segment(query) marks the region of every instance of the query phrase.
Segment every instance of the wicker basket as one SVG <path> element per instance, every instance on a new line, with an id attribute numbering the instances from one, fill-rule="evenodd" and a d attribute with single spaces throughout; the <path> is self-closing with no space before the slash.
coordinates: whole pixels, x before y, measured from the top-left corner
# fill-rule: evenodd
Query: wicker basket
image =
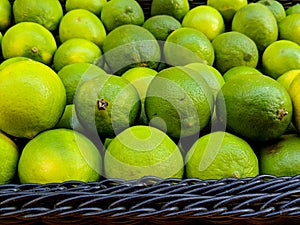
<path id="1" fill-rule="evenodd" d="M 254 178 L 235 179 L 229 178 L 218 180 L 181 179 L 161 179 L 153 177 L 145 177 L 139 180 L 125 181 L 117 179 L 105 179 L 99 182 L 91 183 L 85 183 L 72 181 L 63 183 L 51 184 L 12 184 L 0 185 L 0 224 L 109 224 L 169 224 L 173 225 L 182 224 L 186 225 L 193 224 L 287 224 L 300 224 L 300 175 L 293 177 L 278 177 L 266 175 L 260 175 Z M 139 0 L 146 16 L 150 16 L 151 0 Z M 206 1 L 190 0 L 191 7 L 206 4 Z M 285 8 L 300 2 L 294 0 L 290 1 L 281 1 Z"/>

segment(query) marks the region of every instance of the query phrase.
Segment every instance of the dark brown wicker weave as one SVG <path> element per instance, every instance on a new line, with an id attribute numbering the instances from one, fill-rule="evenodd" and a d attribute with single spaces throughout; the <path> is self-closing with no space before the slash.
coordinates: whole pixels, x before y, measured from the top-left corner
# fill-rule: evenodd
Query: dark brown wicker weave
<path id="1" fill-rule="evenodd" d="M 146 177 L 142 179 L 133 181 L 111 180 L 103 180 L 95 183 L 69 182 L 54 184 L 14 184 L 0 185 L 0 224 L 57 224 L 158 224 L 173 225 L 182 224 L 186 225 L 195 224 L 239 224 L 243 225 L 252 224 L 300 224 L 300 175 L 293 177 L 277 177 L 265 175 L 261 175 L 254 178 L 236 179 L 230 178 L 219 180 L 179 179 L 161 179 L 153 177 Z M 138 0 L 144 9 L 146 17 L 150 12 L 151 0 Z M 206 4 L 206 1 L 190 0 L 191 7 Z M 290 1 L 281 1 L 285 8 L 300 2 L 294 0 Z"/>

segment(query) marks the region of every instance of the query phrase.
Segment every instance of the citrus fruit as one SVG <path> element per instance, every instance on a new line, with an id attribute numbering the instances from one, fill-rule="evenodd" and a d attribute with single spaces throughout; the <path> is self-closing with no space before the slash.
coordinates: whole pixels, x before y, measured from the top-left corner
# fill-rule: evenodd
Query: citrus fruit
<path id="1" fill-rule="evenodd" d="M 148 67 L 154 69 L 156 69 L 160 60 L 160 47 L 157 41 L 150 31 L 140 26 L 131 24 L 127 24 L 118 27 L 109 33 L 104 41 L 103 46 L 103 51 L 105 55 L 105 60 L 109 68 L 111 73 L 115 74 L 116 73 L 121 74 L 127 70 L 132 67 L 141 66 Z"/>
<path id="2" fill-rule="evenodd" d="M 146 92 L 150 83 L 154 77 L 157 73 L 158 72 L 154 70 L 146 67 L 136 67 L 128 70 L 121 75 L 122 77 L 123 78 L 127 80 L 135 87 L 139 94 L 141 101 L 141 113 L 140 118 L 138 122 L 140 124 L 148 124 L 148 120 L 145 114 L 144 107 L 144 101 L 146 96 Z"/>
<path id="3" fill-rule="evenodd" d="M 10 64 L 0 71 L 0 93 L 1 97 L 0 110 L 0 129 L 6 133 L 16 137 L 32 138 L 40 132 L 47 129 L 53 128 L 62 115 L 66 102 L 66 96 L 64 87 L 58 75 L 49 67 L 39 62 L 26 60 Z"/>
<path id="4" fill-rule="evenodd" d="M 9 0 L 0 0 L 0 31 L 3 31 L 7 29 L 12 23 L 12 11 L 11 13 L 12 8 L 10 3 Z"/>
<path id="5" fill-rule="evenodd" d="M 181 24 L 178 20 L 171 16 L 167 15 L 157 15 L 149 18 L 144 22 L 143 27 L 150 31 L 154 36 L 157 40 L 164 41 L 166 40 L 170 33 L 179 28 L 183 26 Z"/>
<path id="6" fill-rule="evenodd" d="M 234 16 L 232 22 L 232 31 L 237 31 L 242 33 L 246 35 L 253 40 L 256 44 L 259 51 L 263 51 L 268 45 L 277 40 L 278 36 L 278 28 L 276 19 L 272 12 L 265 5 L 258 3 L 250 3 L 237 11 Z"/>
<path id="7" fill-rule="evenodd" d="M 275 80 L 268 76 L 248 74 L 227 80 L 223 86 L 217 97 L 217 115 L 220 120 L 226 121 L 228 130 L 248 140 L 255 141 L 266 141 L 278 138 L 285 132 L 292 120 L 293 110 L 291 99 L 286 89 Z M 226 107 L 219 107 L 223 104 Z"/>
<path id="8" fill-rule="evenodd" d="M 98 76 L 100 74 L 105 74 L 106 72 L 102 69 L 94 64 L 86 63 L 82 62 L 84 63 L 75 63 L 64 66 L 60 71 L 59 69 L 58 73 L 57 73 L 65 87 L 67 99 L 67 104 L 73 104 L 74 97 L 77 89 L 80 84 L 85 81 L 93 78 Z"/>
<path id="9" fill-rule="evenodd" d="M 161 70 L 152 80 L 147 91 L 145 101 L 145 111 L 151 125 L 165 131 L 172 138 L 178 139 L 182 137 L 190 136 L 198 133 L 209 123 L 214 105 L 213 93 L 207 83 L 195 70 L 185 67 L 172 67 Z"/>
<path id="10" fill-rule="evenodd" d="M 18 173 L 21 183 L 39 183 L 43 184 L 48 183 L 55 183 L 73 180 L 87 182 L 97 181 L 100 179 L 102 166 L 101 156 L 98 150 L 92 142 L 86 137 L 80 133 L 72 130 L 60 128 L 61 129 L 55 129 L 44 131 L 28 142 L 22 151 L 18 165 Z"/>
<path id="11" fill-rule="evenodd" d="M 175 18 L 180 21 L 182 21 L 183 18 L 190 9 L 189 3 L 188 0 L 153 0 L 151 3 L 151 7 L 150 12 L 151 16 L 160 15 L 169 15 Z"/>
<path id="12" fill-rule="evenodd" d="M 169 35 L 164 44 L 163 49 L 164 56 L 166 61 L 169 65 L 178 66 L 183 66 L 187 64 L 197 62 L 203 63 L 208 65 L 212 65 L 214 61 L 215 56 L 213 47 L 211 43 L 207 37 L 200 31 L 194 28 L 183 27 L 176 30 Z"/>
<path id="13" fill-rule="evenodd" d="M 191 27 L 196 29 L 202 32 L 203 33 L 207 36 L 209 40 L 213 40 L 216 36 L 224 32 L 225 30 L 225 26 L 224 21 L 222 16 L 218 10 L 210 6 L 206 5 L 201 5 L 193 8 L 185 15 L 182 22 L 182 26 L 185 27 Z"/>
<path id="14" fill-rule="evenodd" d="M 208 5 L 215 8 L 216 9 L 221 13 L 224 19 L 227 23 L 231 22 L 233 17 L 237 10 L 238 10 L 249 3 L 248 2 L 247 0 L 209 0 L 207 1 L 207 5 Z"/>
<path id="15" fill-rule="evenodd" d="M 291 6 L 285 10 L 287 16 L 292 14 L 299 13 L 300 13 L 300 3 L 298 3 L 296 4 Z"/>
<path id="16" fill-rule="evenodd" d="M 103 6 L 100 17 L 107 31 L 109 32 L 118 27 L 119 26 L 127 24 L 132 24 L 141 26 L 144 22 L 144 14 L 143 10 L 137 1 L 133 0 L 110 0 Z"/>
<path id="17" fill-rule="evenodd" d="M 164 178 L 183 178 L 184 167 L 183 158 L 179 149 L 175 143 L 163 132 L 153 127 L 147 126 L 134 126 L 125 130 L 115 137 L 109 144 L 104 157 L 104 172 L 106 178 L 120 178 L 126 180 L 138 179 L 147 176 L 154 176 Z"/>
<path id="18" fill-rule="evenodd" d="M 263 53 L 262 58 L 262 67 L 264 74 L 268 75 L 276 79 L 281 75 L 286 72 L 293 69 L 300 69 L 300 46 L 294 42 L 287 40 L 278 40 L 267 47 Z"/>
<path id="19" fill-rule="evenodd" d="M 83 1 L 73 0 L 66 0 L 65 5 L 66 10 L 67 12 L 75 9 L 85 9 L 93 13 L 98 16 L 102 15 L 100 14 L 103 7 L 107 2 L 107 0 L 87 0 Z"/>
<path id="20" fill-rule="evenodd" d="M 100 48 L 94 43 L 86 39 L 78 38 L 73 38 L 66 41 L 60 45 L 54 55 L 53 60 L 53 66 L 56 71 L 57 71 L 61 70 L 64 66 L 75 63 L 84 63 L 82 62 L 94 64 L 101 66 L 102 64 L 102 53 L 101 48 Z"/>
<path id="21" fill-rule="evenodd" d="M 191 64 L 187 64 L 186 67 L 193 69 L 198 72 L 201 77 L 206 81 L 214 95 L 216 97 L 217 94 L 225 82 L 221 74 L 218 70 L 211 66 L 201 63 L 189 63 Z"/>
<path id="22" fill-rule="evenodd" d="M 288 91 L 292 100 L 293 105 L 294 109 L 293 120 L 294 124 L 298 131 L 300 131 L 300 96 L 299 92 L 300 82 L 300 76 L 297 75 L 293 80 L 290 85 L 288 89 Z"/>
<path id="23" fill-rule="evenodd" d="M 242 76 L 248 74 L 259 75 L 263 75 L 259 70 L 253 67 L 247 66 L 235 66 L 237 67 L 233 67 L 225 72 L 223 75 L 223 80 L 224 78 L 225 82 L 229 80 L 230 79 L 240 76 Z"/>
<path id="24" fill-rule="evenodd" d="M 6 59 L 17 56 L 22 56 L 27 57 L 40 62 L 44 63 L 48 65 L 51 64 L 53 56 L 57 48 L 56 42 L 54 37 L 51 32 L 41 25 L 37 23 L 31 22 L 21 22 L 10 27 L 5 33 L 2 40 L 1 44 L 3 56 Z"/>
<path id="25" fill-rule="evenodd" d="M 62 18 L 59 25 L 59 37 L 61 42 L 65 42 L 67 40 L 74 38 L 81 38 L 89 40 L 101 47 L 106 36 L 106 31 L 102 22 L 96 15 L 89 11 L 84 9 L 75 9 L 66 13 Z"/>
<path id="26" fill-rule="evenodd" d="M 64 128 L 74 130 L 85 134 L 85 130 L 78 120 L 76 113 L 74 104 L 67 104 L 63 113 L 63 114 L 58 122 L 55 126 L 54 128 Z"/>
<path id="27" fill-rule="evenodd" d="M 279 22 L 286 17 L 286 14 L 284 6 L 278 1 L 276 0 L 259 0 L 258 3 L 262 4 L 268 7 L 271 11 L 275 17 L 277 22 Z"/>
<path id="28" fill-rule="evenodd" d="M 277 140 L 261 147 L 259 150 L 260 162 L 260 170 L 261 174 L 270 174 L 276 176 L 294 176 L 299 174 L 300 166 L 300 160 L 299 158 L 300 150 L 299 146 L 300 142 L 300 138 L 298 134 L 284 134 Z"/>
<path id="29" fill-rule="evenodd" d="M 141 106 L 139 94 L 134 86 L 130 82 L 123 78 L 115 75 L 105 74 L 101 74 L 95 78 L 84 82 L 78 87 L 74 100 L 76 113 L 80 122 L 86 129 L 92 133 L 97 130 L 101 138 L 109 137 L 113 137 L 128 127 L 134 125 L 140 116 Z"/>
<path id="30" fill-rule="evenodd" d="M 32 59 L 25 57 L 20 56 L 16 56 L 16 57 L 9 58 L 1 62 L 0 66 L 0 70 L 1 70 L 8 65 L 9 65 L 15 62 L 28 60 L 31 61 Z"/>
<path id="31" fill-rule="evenodd" d="M 259 54 L 257 47 L 254 41 L 250 38 L 242 33 L 234 31 L 223 33 L 217 36 L 212 42 L 214 48 L 215 54 L 215 58 L 214 65 L 221 73 L 225 73 L 228 70 L 234 67 L 239 66 L 247 66 L 255 68 L 258 64 Z"/>
<path id="32" fill-rule="evenodd" d="M 19 152 L 18 147 L 12 139 L 5 134 L 0 131 L 0 155 L 1 159 L 0 166 L 0 184 L 6 184 L 11 182 L 15 176 L 16 174 L 18 161 L 19 159 Z"/>
<path id="33" fill-rule="evenodd" d="M 186 176 L 189 178 L 210 179 L 235 178 L 256 177 L 259 173 L 259 169 L 258 160 L 252 148 L 246 141 L 239 137 L 227 132 L 217 131 L 200 137 L 192 146 L 189 150 L 185 158 L 186 172 Z"/>
<path id="34" fill-rule="evenodd" d="M 294 42 L 300 45 L 300 14 L 293 14 L 291 15 L 290 15 L 281 20 L 278 25 L 279 29 L 279 39 L 284 40 L 289 40 Z"/>
<path id="35" fill-rule="evenodd" d="M 45 0 L 41 1 L 37 0 L 15 0 L 13 3 L 13 13 L 14 19 L 16 23 L 23 22 L 34 22 L 44 26 L 47 30 L 53 31 L 57 28 L 60 21 L 63 16 L 63 9 L 59 1 L 60 0 Z"/>
<path id="36" fill-rule="evenodd" d="M 277 81 L 288 90 L 290 85 L 295 77 L 300 74 L 300 69 L 295 69 L 297 70 L 292 70 L 288 71 L 281 75 L 277 78 Z"/>

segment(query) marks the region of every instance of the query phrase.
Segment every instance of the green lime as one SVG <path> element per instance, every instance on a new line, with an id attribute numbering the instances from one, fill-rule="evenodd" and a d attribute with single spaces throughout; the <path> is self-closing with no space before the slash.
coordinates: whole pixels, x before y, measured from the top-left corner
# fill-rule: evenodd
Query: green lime
<path id="1" fill-rule="evenodd" d="M 3 31 L 7 29 L 12 23 L 13 16 L 12 13 L 12 8 L 11 4 L 9 0 L 0 0 L 0 31 Z"/>
<path id="2" fill-rule="evenodd" d="M 276 0 L 259 0 L 258 3 L 262 4 L 268 7 L 271 11 L 275 17 L 277 22 L 279 22 L 286 17 L 286 14 L 285 9 L 281 2 L 280 2 Z"/>
<path id="3" fill-rule="evenodd" d="M 103 7 L 107 2 L 107 0 L 86 0 L 82 1 L 74 0 L 66 0 L 65 5 L 66 10 L 67 12 L 75 9 L 85 9 L 93 13 L 98 16 L 102 15 L 100 14 Z"/>
<path id="4" fill-rule="evenodd" d="M 190 9 L 189 2 L 188 0 L 155 0 L 151 1 L 151 8 L 150 10 L 151 16 L 160 15 L 169 15 L 175 18 L 180 21 L 182 21 L 183 18 Z"/>
<path id="5" fill-rule="evenodd" d="M 289 40 L 294 42 L 298 44 L 299 46 L 300 42 L 300 14 L 293 14 L 291 15 L 290 15 L 281 20 L 278 25 L 279 31 L 279 39 L 284 40 Z"/>
<path id="6" fill-rule="evenodd" d="M 259 70 L 253 67 L 247 66 L 235 66 L 228 70 L 223 74 L 223 79 L 224 77 L 225 82 L 229 80 L 230 79 L 241 76 L 250 74 L 257 75 L 263 75 Z"/>

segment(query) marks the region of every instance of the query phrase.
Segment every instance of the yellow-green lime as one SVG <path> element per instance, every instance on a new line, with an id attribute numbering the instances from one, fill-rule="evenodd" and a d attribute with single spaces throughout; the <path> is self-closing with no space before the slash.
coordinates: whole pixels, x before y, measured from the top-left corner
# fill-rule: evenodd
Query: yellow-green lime
<path id="1" fill-rule="evenodd" d="M 224 77 L 225 82 L 229 80 L 230 79 L 241 76 L 250 74 L 255 75 L 263 75 L 259 70 L 253 67 L 247 66 L 235 66 L 228 70 L 223 74 L 223 79 Z"/>
<path id="2" fill-rule="evenodd" d="M 120 76 L 127 80 L 135 87 L 139 94 L 141 101 L 141 114 L 138 123 L 141 124 L 145 124 L 145 126 L 149 122 L 145 114 L 144 107 L 144 102 L 146 95 L 147 90 L 150 83 L 154 77 L 157 73 L 157 71 L 146 67 L 135 67 L 128 70 Z"/>
<path id="3" fill-rule="evenodd" d="M 111 74 L 121 74 L 130 68 L 139 66 L 148 67 L 152 69 L 156 69 L 160 60 L 161 56 L 160 51 L 160 47 L 157 41 L 151 32 L 141 26 L 136 25 L 132 24 L 127 24 L 118 27 L 109 33 L 104 41 L 103 46 L 103 51 L 105 55 L 105 59 Z"/>
<path id="4" fill-rule="evenodd" d="M 20 61 L 24 61 L 28 60 L 31 61 L 32 59 L 25 57 L 20 56 L 16 56 L 16 57 L 9 58 L 1 62 L 0 66 L 0 70 L 1 70 L 8 65 L 9 65 L 16 62 Z"/>
<path id="5" fill-rule="evenodd" d="M 211 179 L 255 177 L 259 174 L 259 166 L 257 157 L 250 145 L 243 139 L 237 136 L 227 132 L 218 131 L 200 137 L 192 146 L 189 150 L 185 158 L 186 171 L 186 175 L 188 178 Z"/>
<path id="6" fill-rule="evenodd" d="M 289 40 L 294 42 L 300 45 L 300 14 L 293 14 L 291 15 L 290 15 L 281 20 L 278 25 L 279 31 L 279 39 L 284 40 Z"/>
<path id="7" fill-rule="evenodd" d="M 203 63 L 209 65 L 213 65 L 215 57 L 214 50 L 212 45 L 208 38 L 200 31 L 194 28 L 183 27 L 176 30 L 169 35 L 164 44 L 163 51 L 166 62 L 170 65 L 175 66 L 183 66 L 187 64 L 197 62 Z"/>
<path id="8" fill-rule="evenodd" d="M 300 166 L 300 160 L 299 156 L 300 152 L 299 143 L 300 145 L 300 138 L 298 134 L 285 134 L 287 135 L 282 135 L 279 139 L 267 144 L 263 145 L 259 150 L 260 170 L 261 174 L 268 174 L 280 177 L 281 176 L 294 176 L 299 174 Z"/>
<path id="9" fill-rule="evenodd" d="M 94 64 L 101 66 L 103 62 L 102 57 L 102 53 L 101 48 L 91 41 L 87 40 L 88 39 L 77 38 L 73 38 L 66 41 L 60 45 L 54 55 L 53 60 L 53 68 L 57 71 L 61 70 L 64 66 L 75 63 L 84 63 L 82 62 Z"/>
<path id="10" fill-rule="evenodd" d="M 238 10 L 248 4 L 248 1 L 246 0 L 208 0 L 207 3 L 207 5 L 211 6 L 218 10 L 222 15 L 224 19 L 227 23 L 229 23 L 231 22 L 233 17 L 237 10 Z"/>
<path id="11" fill-rule="evenodd" d="M 293 122 L 298 131 L 300 131 L 300 94 L 299 90 L 300 86 L 300 77 L 298 74 L 293 80 L 290 85 L 288 91 L 292 100 L 294 112 L 293 115 Z"/>
<path id="12" fill-rule="evenodd" d="M 181 27 L 182 27 L 181 23 L 175 18 L 169 15 L 157 15 L 149 18 L 144 22 L 143 27 L 150 31 L 154 36 L 157 40 L 164 41 L 165 41 L 170 34 L 177 29 Z"/>
<path id="13" fill-rule="evenodd" d="M 127 24 L 132 24 L 140 26 L 143 25 L 145 17 L 144 18 L 144 13 L 142 8 L 138 2 L 134 0 L 110 0 L 103 6 L 100 17 L 107 31 L 109 32 L 118 27 L 119 26 Z"/>
<path id="14" fill-rule="evenodd" d="M 62 6 L 58 0 L 42 0 L 44 1 L 36 0 L 15 0 L 13 3 L 13 14 L 15 23 L 24 22 L 34 22 L 43 25 L 47 29 L 54 32 L 57 28 L 63 15 L 63 10 Z"/>
<path id="15" fill-rule="evenodd" d="M 169 15 L 175 18 L 180 21 L 182 21 L 183 18 L 190 9 L 189 2 L 188 0 L 153 0 L 151 3 L 151 7 L 150 12 L 151 16 L 160 15 Z"/>
<path id="16" fill-rule="evenodd" d="M 246 35 L 253 40 L 256 44 L 259 51 L 263 51 L 266 47 L 278 39 L 278 28 L 276 19 L 274 15 L 269 8 L 262 4 L 258 3 L 251 3 L 238 10 L 235 14 L 233 18 L 231 27 L 232 31 L 237 31 L 242 33 Z"/>
<path id="17" fill-rule="evenodd" d="M 287 129 L 291 122 L 293 114 L 293 108 L 291 99 L 286 89 L 274 79 L 268 76 L 262 75 L 247 74 L 233 78 L 226 81 L 217 97 L 217 114 L 219 119 L 226 122 L 228 130 L 248 140 L 257 141 L 267 141 L 275 139 L 281 136 Z"/>
<path id="18" fill-rule="evenodd" d="M 97 66 L 93 64 L 89 63 L 83 63 L 85 62 L 81 63 L 75 63 L 64 66 L 60 71 L 59 69 L 58 73 L 57 73 L 65 87 L 67 99 L 67 104 L 73 104 L 74 97 L 78 88 L 80 84 L 86 81 L 96 77 L 100 74 L 104 74 L 106 73 L 104 70 Z"/>
<path id="19" fill-rule="evenodd" d="M 80 122 L 86 129 L 92 133 L 98 132 L 101 138 L 109 137 L 113 137 L 125 129 L 135 124 L 139 120 L 141 109 L 141 104 L 139 95 L 135 87 L 130 82 L 123 78 L 115 75 L 105 74 L 101 74 L 95 78 L 84 82 L 78 88 L 74 100 L 76 113 Z"/>
<path id="20" fill-rule="evenodd" d="M 5 134 L 0 131 L 0 155 L 1 159 L 0 166 L 0 184 L 7 184 L 11 182 L 15 176 L 16 174 L 18 161 L 19 159 L 19 151 L 18 147 L 14 141 L 9 137 Z"/>
<path id="21" fill-rule="evenodd" d="M 287 40 L 278 40 L 267 47 L 263 53 L 262 58 L 262 65 L 263 73 L 272 77 L 276 79 L 281 75 L 288 71 L 292 70 L 293 69 L 300 69 L 300 47 L 297 43 Z"/>
<path id="22" fill-rule="evenodd" d="M 54 129 L 43 132 L 28 142 L 24 148 L 21 154 L 18 166 L 18 174 L 21 183 L 39 183 L 43 184 L 48 183 L 59 183 L 73 180 L 85 182 L 94 182 L 99 180 L 101 175 L 102 165 L 101 155 L 95 145 L 85 136 L 78 132 L 67 129 L 62 128 L 58 129 Z"/>
<path id="23" fill-rule="evenodd" d="M 290 85 L 294 79 L 294 78 L 300 74 L 300 69 L 294 69 L 296 70 L 291 70 L 286 72 L 278 77 L 277 80 L 277 81 L 282 85 L 288 90 Z"/>
<path id="24" fill-rule="evenodd" d="M 268 7 L 275 17 L 277 21 L 278 22 L 279 22 L 286 17 L 286 14 L 285 9 L 281 2 L 280 2 L 276 0 L 259 0 L 258 3 L 262 4 Z"/>
<path id="25" fill-rule="evenodd" d="M 287 16 L 292 14 L 299 13 L 300 13 L 300 3 L 298 3 L 294 5 L 289 7 L 289 8 L 286 9 L 286 14 Z"/>
<path id="26" fill-rule="evenodd" d="M 182 26 L 185 27 L 191 27 L 196 29 L 200 31 L 206 35 L 210 41 L 212 40 L 218 35 L 224 32 L 225 30 L 225 26 L 223 18 L 220 12 L 216 9 L 208 5 L 201 5 L 195 7 L 188 12 L 187 13 L 184 17 L 182 22 Z"/>
<path id="27" fill-rule="evenodd" d="M 147 91 L 145 101 L 145 111 L 151 125 L 165 131 L 170 137 L 178 139 L 182 137 L 190 136 L 199 133 L 210 121 L 214 105 L 214 97 L 212 92 L 206 81 L 200 76 L 198 72 L 191 68 L 180 66 L 175 67 L 171 67 L 161 70 L 152 80 Z"/>
<path id="28" fill-rule="evenodd" d="M 191 64 L 187 64 L 186 67 L 193 69 L 198 72 L 201 77 L 206 81 L 214 95 L 216 97 L 217 94 L 225 82 L 222 75 L 221 74 L 218 70 L 211 66 L 201 63 L 189 63 Z"/>
<path id="29" fill-rule="evenodd" d="M 7 66 L 0 71 L 0 93 L 1 97 L 0 110 L 0 129 L 6 133 L 16 137 L 27 138 L 32 138 L 42 131 L 53 128 L 59 120 L 64 110 L 66 102 L 66 95 L 64 86 L 57 74 L 49 67 L 39 62 L 26 60 L 13 63 Z"/>
<path id="30" fill-rule="evenodd" d="M 102 22 L 96 15 L 89 11 L 85 9 L 75 9 L 66 13 L 62 18 L 59 25 L 59 38 L 61 42 L 65 42 L 67 40 L 74 38 L 81 38 L 89 40 L 101 47 L 106 36 L 106 31 L 104 26 Z"/>
<path id="31" fill-rule="evenodd" d="M 74 0 L 66 0 L 65 3 L 65 7 L 67 12 L 76 9 L 84 9 L 88 10 L 98 16 L 102 15 L 100 14 L 103 7 L 107 2 L 107 0 L 86 0 L 82 1 Z"/>
<path id="32" fill-rule="evenodd" d="M 0 31 L 5 31 L 12 23 L 13 16 L 12 13 L 12 8 L 11 4 L 9 0 L 0 0 Z"/>
<path id="33" fill-rule="evenodd" d="M 215 53 L 215 57 L 214 66 L 223 74 L 230 69 L 237 66 L 247 66 L 255 68 L 257 66 L 259 58 L 259 53 L 256 45 L 254 41 L 250 38 L 244 34 L 239 32 L 233 31 L 223 33 L 217 36 L 212 42 L 214 49 Z"/>
<path id="34" fill-rule="evenodd" d="M 130 180 L 139 179 L 145 176 L 156 176 L 164 179 L 169 178 L 183 178 L 184 167 L 183 158 L 179 149 L 175 143 L 163 132 L 160 130 L 150 126 L 133 126 L 123 131 L 112 140 L 108 146 L 104 158 L 104 172 L 106 178 L 120 178 L 126 180 Z"/>
<path id="35" fill-rule="evenodd" d="M 13 57 L 20 56 L 27 57 L 40 62 L 50 65 L 52 61 L 53 56 L 57 49 L 57 45 L 54 37 L 51 32 L 41 25 L 37 23 L 31 22 L 20 22 L 10 27 L 5 33 L 2 40 L 1 44 L 3 57 L 6 59 Z"/>

